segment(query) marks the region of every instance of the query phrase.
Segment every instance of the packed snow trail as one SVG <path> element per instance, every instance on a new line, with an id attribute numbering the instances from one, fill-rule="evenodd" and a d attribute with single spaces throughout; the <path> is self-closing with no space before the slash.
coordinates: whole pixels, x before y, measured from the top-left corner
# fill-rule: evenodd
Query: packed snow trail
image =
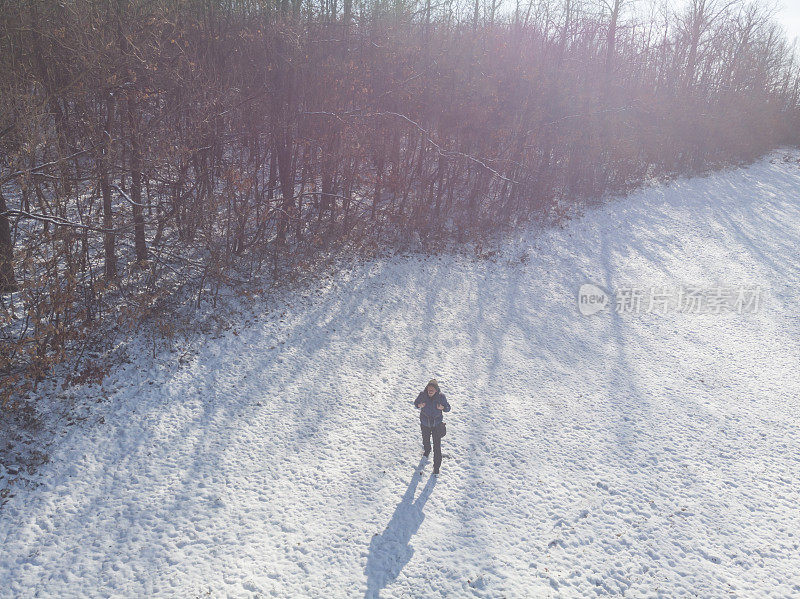
<path id="1" fill-rule="evenodd" d="M 747 168 L 655 186 L 590 210 L 560 228 L 526 233 L 490 261 L 456 256 L 384 259 L 352 268 L 250 324 L 208 341 L 191 363 L 179 368 L 168 354 L 149 372 L 132 364 L 113 375 L 117 391 L 95 412 L 105 420 L 67 436 L 41 471 L 41 487 L 12 497 L 0 511 L 0 596 L 471 597 L 702 596 L 800 596 L 800 329 L 798 325 L 800 222 L 800 153 L 784 149 Z M 755 311 L 716 314 L 603 312 L 583 317 L 577 309 L 577 288 L 587 281 L 604 289 L 761 286 L 763 299 Z M 451 403 L 441 476 L 431 477 L 432 462 L 421 461 L 421 434 L 413 400 L 430 377 L 436 377 Z"/>

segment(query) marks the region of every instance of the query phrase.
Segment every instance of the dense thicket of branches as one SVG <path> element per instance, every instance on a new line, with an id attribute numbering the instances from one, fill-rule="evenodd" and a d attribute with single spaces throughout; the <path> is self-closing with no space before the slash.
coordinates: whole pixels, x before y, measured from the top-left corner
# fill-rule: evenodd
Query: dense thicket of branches
<path id="1" fill-rule="evenodd" d="M 0 1 L 0 285 L 6 293 L 2 307 L 5 326 L 0 345 L 0 373 L 8 390 L 24 371 L 35 380 L 98 323 L 125 317 L 136 320 L 190 289 L 195 297 L 219 283 L 251 279 L 266 267 L 285 274 L 335 244 L 388 244 L 403 236 L 468 238 L 570 205 L 573 200 L 626 190 L 651 177 L 753 158 L 778 144 L 798 142 L 798 64 L 781 31 L 753 1 L 693 0 L 672 11 L 622 0 L 598 4 L 579 0 L 453 3 L 299 1 L 64 0 L 60 2 Z"/>

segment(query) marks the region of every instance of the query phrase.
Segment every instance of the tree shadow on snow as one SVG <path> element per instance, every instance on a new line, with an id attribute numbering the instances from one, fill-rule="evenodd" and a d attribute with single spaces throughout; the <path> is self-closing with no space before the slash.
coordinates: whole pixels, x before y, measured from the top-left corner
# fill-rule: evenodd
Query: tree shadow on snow
<path id="1" fill-rule="evenodd" d="M 397 578 L 414 553 L 414 549 L 410 542 L 411 538 L 419 529 L 424 517 L 423 508 L 436 483 L 436 476 L 430 475 L 427 482 L 415 501 L 415 492 L 421 477 L 419 473 L 426 461 L 424 457 L 414 470 L 410 484 L 386 528 L 381 534 L 375 534 L 371 540 L 365 573 L 367 577 L 366 599 L 377 599 L 380 595 L 380 591 Z"/>

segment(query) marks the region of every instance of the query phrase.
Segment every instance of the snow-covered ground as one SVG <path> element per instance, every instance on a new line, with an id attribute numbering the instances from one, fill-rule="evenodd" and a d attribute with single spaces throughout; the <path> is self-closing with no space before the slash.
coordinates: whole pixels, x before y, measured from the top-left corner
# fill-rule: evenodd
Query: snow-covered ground
<path id="1" fill-rule="evenodd" d="M 355 597 L 582 597 L 598 595 L 728 597 L 800 596 L 800 329 L 798 317 L 800 286 L 800 152 L 782 150 L 747 168 L 652 187 L 588 211 L 562 228 L 526 231 L 490 261 L 462 256 L 400 257 L 353 266 L 308 292 L 202 345 L 198 354 L 182 367 L 167 353 L 146 371 L 138 361 L 118 370 L 104 386 L 112 395 L 96 407 L 92 421 L 57 443 L 33 490 L 20 489 L 0 510 L 0 596 Z M 415 396 L 434 375 L 451 403 L 441 476 L 436 478 L 423 460 Z M 645 293 L 639 311 L 608 309 L 588 317 L 578 311 L 577 293 L 582 283 L 592 283 L 622 299 L 631 288 Z M 707 294 L 699 314 L 676 306 L 650 310 L 649 289 L 676 296 L 694 285 Z M 759 304 L 714 314 L 711 301 L 719 288 L 761 290 Z"/>

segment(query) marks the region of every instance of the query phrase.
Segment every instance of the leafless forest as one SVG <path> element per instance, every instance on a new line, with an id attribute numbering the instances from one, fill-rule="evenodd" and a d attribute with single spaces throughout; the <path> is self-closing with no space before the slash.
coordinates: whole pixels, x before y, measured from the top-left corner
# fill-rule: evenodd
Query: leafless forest
<path id="1" fill-rule="evenodd" d="M 86 360 L 85 349 L 105 327 L 132 327 L 151 317 L 168 333 L 171 314 L 185 303 L 211 301 L 220 286 L 247 291 L 269 278 L 287 279 L 335 251 L 363 253 L 408 242 L 435 249 L 440 241 L 475 240 L 535 218 L 559 216 L 575 202 L 627 191 L 649 180 L 750 160 L 779 145 L 799 142 L 798 59 L 780 27 L 758 2 L 698 0 L 673 5 L 645 0 L 477 0 L 473 2 L 227 0 L 0 0 L 0 399 L 4 406 L 66 359 L 85 357 L 75 377 L 102 376 L 102 367 Z"/>

